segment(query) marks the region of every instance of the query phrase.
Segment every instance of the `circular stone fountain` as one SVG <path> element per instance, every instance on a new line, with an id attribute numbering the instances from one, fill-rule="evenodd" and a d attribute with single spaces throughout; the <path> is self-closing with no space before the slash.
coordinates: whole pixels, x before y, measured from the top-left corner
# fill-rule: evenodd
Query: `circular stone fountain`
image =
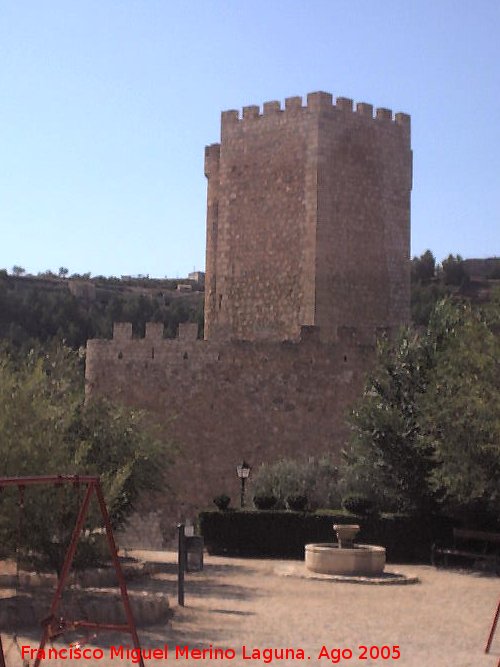
<path id="1" fill-rule="evenodd" d="M 310 571 L 323 574 L 351 576 L 376 576 L 381 575 L 384 569 L 386 558 L 386 551 L 384 547 L 370 545 L 354 544 L 354 538 L 360 529 L 359 525 L 349 525 L 335 524 L 333 527 L 337 535 L 338 543 L 326 543 L 308 544 L 305 548 L 305 560 L 306 568 Z"/>

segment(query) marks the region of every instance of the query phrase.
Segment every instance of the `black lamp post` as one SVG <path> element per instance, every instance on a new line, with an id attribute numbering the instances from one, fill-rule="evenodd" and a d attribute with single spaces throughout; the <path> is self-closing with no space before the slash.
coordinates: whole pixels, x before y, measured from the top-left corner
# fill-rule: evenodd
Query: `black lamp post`
<path id="1" fill-rule="evenodd" d="M 242 509 L 245 504 L 245 485 L 246 481 L 250 474 L 251 467 L 244 461 L 236 467 L 237 474 L 241 481 L 241 492 L 240 505 Z"/>

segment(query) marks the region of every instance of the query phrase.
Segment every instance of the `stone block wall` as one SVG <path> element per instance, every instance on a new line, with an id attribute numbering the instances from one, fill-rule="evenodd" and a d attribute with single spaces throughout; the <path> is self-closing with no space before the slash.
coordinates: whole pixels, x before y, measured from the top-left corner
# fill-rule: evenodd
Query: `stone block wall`
<path id="1" fill-rule="evenodd" d="M 237 111 L 222 112 L 221 147 L 210 146 L 207 151 L 208 197 L 208 219 L 205 336 L 221 339 L 237 338 L 251 340 L 297 338 L 301 324 L 314 324 L 314 295 L 312 290 L 314 271 L 314 230 L 315 202 L 314 176 L 315 148 L 315 119 L 312 114 L 302 113 L 301 105 L 290 106 L 285 114 L 281 112 L 279 102 L 265 103 L 261 116 L 258 107 L 246 107 L 240 120 Z"/>
<path id="2" fill-rule="evenodd" d="M 333 338 L 339 326 L 396 329 L 410 320 L 410 194 L 412 184 L 409 116 L 402 114 L 393 115 L 389 109 L 377 109 L 374 118 L 372 105 L 362 103 L 353 108 L 352 99 L 338 98 L 334 107 L 330 95 L 322 94 L 317 101 L 320 116 L 319 127 L 318 202 L 316 281 L 316 323 L 327 339 Z"/>
<path id="3" fill-rule="evenodd" d="M 297 342 L 272 342 L 250 343 L 239 341 L 166 340 L 160 337 L 158 328 L 147 326 L 145 339 L 133 339 L 130 324 L 116 324 L 113 340 L 90 340 L 87 345 L 86 386 L 88 395 L 101 394 L 124 404 L 149 410 L 153 419 L 161 423 L 166 436 L 178 445 L 175 464 L 169 471 L 168 479 L 172 492 L 166 492 L 164 506 L 150 508 L 169 516 L 170 522 L 192 516 L 197 509 L 212 505 L 213 498 L 220 493 L 228 493 L 236 505 L 239 497 L 239 483 L 235 466 L 245 458 L 253 467 L 285 457 L 305 457 L 339 451 L 347 436 L 346 415 L 354 399 L 359 395 L 366 369 L 370 366 L 374 352 L 374 337 L 354 329 L 340 332 L 337 344 L 322 344 L 316 327 L 304 327 Z"/>
<path id="4" fill-rule="evenodd" d="M 323 341 L 334 341 L 339 326 L 372 327 L 398 326 L 409 319 L 409 286 L 411 160 L 409 116 L 378 108 L 374 117 L 372 105 L 360 102 L 354 110 L 351 99 L 337 98 L 335 105 L 330 93 L 310 93 L 304 106 L 300 97 L 287 98 L 283 109 L 278 101 L 265 103 L 261 112 L 258 106 L 245 107 L 241 116 L 234 110 L 222 112 L 221 143 L 206 148 L 205 167 L 208 182 L 205 338 L 257 340 L 297 339 L 302 325 L 319 325 Z"/>

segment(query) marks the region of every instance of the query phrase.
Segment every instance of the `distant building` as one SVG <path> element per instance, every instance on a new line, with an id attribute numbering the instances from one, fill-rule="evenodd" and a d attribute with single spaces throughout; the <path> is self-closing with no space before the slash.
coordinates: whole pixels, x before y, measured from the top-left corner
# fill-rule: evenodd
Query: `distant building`
<path id="1" fill-rule="evenodd" d="M 78 298 L 83 299 L 89 302 L 95 301 L 96 297 L 96 289 L 95 284 L 89 281 L 70 279 L 68 282 L 68 287 L 71 294 Z"/>
<path id="2" fill-rule="evenodd" d="M 478 259 L 467 259 L 463 260 L 463 266 L 467 275 L 471 278 L 500 278 L 500 257 L 490 257 L 492 258 Z"/>
<path id="3" fill-rule="evenodd" d="M 195 271 L 188 274 L 188 279 L 193 281 L 197 283 L 198 285 L 203 286 L 204 286 L 205 282 L 205 273 L 200 271 Z"/>

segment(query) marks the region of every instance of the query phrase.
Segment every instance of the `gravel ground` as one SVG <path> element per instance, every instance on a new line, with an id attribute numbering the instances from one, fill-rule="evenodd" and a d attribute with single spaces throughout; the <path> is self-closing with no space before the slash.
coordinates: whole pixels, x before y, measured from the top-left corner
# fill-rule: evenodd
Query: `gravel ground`
<path id="1" fill-rule="evenodd" d="M 156 575 L 150 585 L 155 590 L 164 590 L 169 596 L 173 612 L 172 620 L 165 626 L 148 628 L 139 632 L 143 648 L 168 649 L 167 656 L 146 661 L 146 665 L 220 665 L 224 667 L 251 667 L 269 664 L 282 666 L 295 665 L 390 665 L 405 667 L 493 667 L 500 663 L 500 625 L 489 656 L 484 654 L 484 648 L 500 593 L 500 581 L 498 577 L 463 572 L 438 570 L 428 566 L 389 565 L 385 569 L 419 577 L 420 583 L 409 585 L 364 585 L 308 579 L 301 575 L 303 563 L 285 561 L 206 557 L 204 572 L 186 575 L 185 607 L 177 607 L 175 554 L 170 552 L 139 552 L 143 559 L 167 563 L 165 572 Z M 89 660 L 50 660 L 47 665 L 101 665 L 105 667 L 134 664 L 131 660 L 110 657 L 109 645 L 127 644 L 128 636 L 99 636 L 85 647 L 101 646 L 105 658 Z M 14 647 L 8 651 L 7 667 L 21 667 L 21 661 Z M 22 643 L 37 647 L 38 633 L 20 639 Z M 10 638 L 3 634 L 4 649 L 9 650 Z M 280 657 L 282 650 L 289 649 L 287 657 Z"/>

